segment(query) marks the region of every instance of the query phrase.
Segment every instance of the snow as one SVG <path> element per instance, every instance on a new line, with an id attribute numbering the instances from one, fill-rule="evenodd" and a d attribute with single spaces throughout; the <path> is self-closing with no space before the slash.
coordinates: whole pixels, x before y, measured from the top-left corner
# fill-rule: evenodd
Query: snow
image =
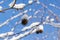
<path id="1" fill-rule="evenodd" d="M 0 33 L 0 38 L 4 38 L 7 34 L 8 33 L 2 33 L 1 35 Z"/>
<path id="2" fill-rule="evenodd" d="M 26 14 L 25 13 L 22 17 L 22 19 L 28 19 L 28 15 Z"/>
<path id="3" fill-rule="evenodd" d="M 49 19 L 49 16 L 46 16 L 46 19 Z"/>
<path id="4" fill-rule="evenodd" d="M 0 24 L 0 28 L 1 27 L 6 24 L 8 23 L 9 19 L 4 22 L 5 23 Z"/>
<path id="5" fill-rule="evenodd" d="M 54 21 L 54 18 L 51 18 L 48 16 L 46 16 L 46 20 L 47 22 L 51 21 L 50 22 Z M 50 18 L 50 20 L 48 19 Z"/>
<path id="6" fill-rule="evenodd" d="M 14 36 L 10 40 L 19 40 L 21 38 L 25 37 L 26 36 L 30 34 L 35 33 L 37 31 L 37 29 L 32 30 L 32 29 L 30 31 L 28 31 L 22 34 L 20 34 L 18 36 Z M 39 29 L 43 30 L 43 25 L 40 25 L 38 26 Z M 34 25 L 35 26 L 36 24 L 40 24 L 37 22 L 36 23 L 32 23 L 31 25 Z M 24 27 L 23 30 L 28 29 L 29 27 Z M 30 26 L 31 27 L 31 26 Z M 24 29 L 25 28 L 25 29 Z"/>
<path id="7" fill-rule="evenodd" d="M 4 22 L 1 24 L 0 23 L 0 27 L 1 27 L 6 24 L 11 20 L 12 20 L 17 17 L 23 14 L 21 13 L 18 14 L 14 16 L 9 19 L 8 19 Z"/>
<path id="8" fill-rule="evenodd" d="M 7 19 L 6 21 L 1 24 L 0 23 L 0 27 L 1 27 L 7 24 L 8 23 L 10 23 L 8 22 L 22 15 L 24 12 L 21 13 L 20 11 L 20 13 L 16 15 L 11 17 L 12 18 Z"/>
<path id="9" fill-rule="evenodd" d="M 14 36 L 9 40 L 19 40 L 19 39 L 24 37 L 25 36 L 29 35 L 32 30 L 31 30 L 29 31 L 28 31 L 22 34 L 19 34 L 18 36 Z"/>
<path id="10" fill-rule="evenodd" d="M 13 32 L 8 32 L 8 35 L 13 35 L 15 33 Z"/>
<path id="11" fill-rule="evenodd" d="M 39 0 L 37 0 L 37 4 L 40 4 Z"/>
<path id="12" fill-rule="evenodd" d="M 5 38 L 4 39 L 4 40 L 8 40 L 8 37 L 7 37 Z"/>
<path id="13" fill-rule="evenodd" d="M 2 8 L 4 7 L 0 6 L 0 10 L 2 10 Z"/>
<path id="14" fill-rule="evenodd" d="M 39 25 L 38 28 L 38 30 L 43 30 L 43 25 Z"/>
<path id="15" fill-rule="evenodd" d="M 46 22 L 50 22 L 49 21 L 50 16 L 46 16 Z"/>
<path id="16" fill-rule="evenodd" d="M 50 3 L 49 5 L 58 9 L 60 9 L 60 7 L 54 4 Z"/>
<path id="17" fill-rule="evenodd" d="M 13 6 L 16 0 L 13 0 L 9 5 L 11 8 Z"/>
<path id="18" fill-rule="evenodd" d="M 37 12 L 40 12 L 40 10 L 36 10 L 38 11 L 35 11 L 34 15 L 35 13 L 35 15 L 39 13 Z"/>
<path id="19" fill-rule="evenodd" d="M 30 8 L 29 11 L 32 11 L 32 8 Z"/>
<path id="20" fill-rule="evenodd" d="M 28 26 L 23 28 L 22 31 L 24 31 L 32 28 L 33 27 L 34 27 L 40 23 L 41 22 L 36 22 L 32 23 L 32 24 Z"/>
<path id="21" fill-rule="evenodd" d="M 25 10 L 24 13 L 27 13 L 28 11 L 29 10 Z"/>
<path id="22" fill-rule="evenodd" d="M 51 18 L 50 20 L 51 22 L 54 21 L 54 18 Z"/>
<path id="23" fill-rule="evenodd" d="M 38 29 L 34 29 L 31 33 L 31 34 L 36 32 L 37 30 Z"/>
<path id="24" fill-rule="evenodd" d="M 28 3 L 28 4 L 32 4 L 33 2 L 33 0 L 29 0 Z"/>
<path id="25" fill-rule="evenodd" d="M 54 27 L 60 28 L 60 23 L 56 23 L 53 22 L 49 23 L 48 24 L 53 26 Z"/>
<path id="26" fill-rule="evenodd" d="M 4 1 L 2 1 L 4 0 L 0 1 L 0 4 L 4 3 Z"/>
<path id="27" fill-rule="evenodd" d="M 53 6 L 55 7 L 55 5 L 51 3 L 48 5 Z"/>
<path id="28" fill-rule="evenodd" d="M 15 36 L 12 36 L 14 37 L 9 40 L 17 40 Z"/>
<path id="29" fill-rule="evenodd" d="M 11 7 L 13 6 L 13 8 L 22 9 L 25 7 L 26 4 L 23 3 L 15 4 L 16 0 L 14 0 L 8 5 Z M 14 5 L 14 6 L 13 6 Z"/>
<path id="30" fill-rule="evenodd" d="M 28 19 L 31 19 L 32 17 L 33 16 L 29 16 Z"/>
<path id="31" fill-rule="evenodd" d="M 14 27 L 10 30 L 13 31 L 14 31 L 15 28 Z"/>
<path id="32" fill-rule="evenodd" d="M 14 8 L 23 9 L 26 5 L 27 4 L 21 3 L 19 4 L 15 4 Z"/>
<path id="33" fill-rule="evenodd" d="M 5 38 L 3 37 L 9 36 L 14 34 L 14 32 L 8 32 L 0 34 L 0 38 Z"/>

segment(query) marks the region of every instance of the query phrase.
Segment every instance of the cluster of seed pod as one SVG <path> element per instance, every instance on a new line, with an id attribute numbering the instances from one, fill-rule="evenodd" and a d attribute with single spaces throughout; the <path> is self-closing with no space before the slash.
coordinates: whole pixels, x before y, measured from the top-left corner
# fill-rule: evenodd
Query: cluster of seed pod
<path id="1" fill-rule="evenodd" d="M 21 25 L 22 24 L 23 25 L 27 25 L 28 21 L 28 15 L 26 14 L 25 13 L 22 17 Z M 39 25 L 37 28 L 36 34 L 43 33 L 43 25 Z"/>

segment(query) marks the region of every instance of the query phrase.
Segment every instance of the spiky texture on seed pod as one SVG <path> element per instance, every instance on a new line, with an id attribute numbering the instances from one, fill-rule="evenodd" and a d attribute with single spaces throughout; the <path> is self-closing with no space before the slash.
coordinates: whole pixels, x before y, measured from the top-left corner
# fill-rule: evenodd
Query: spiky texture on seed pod
<path id="1" fill-rule="evenodd" d="M 44 29 L 43 30 L 43 25 L 39 25 L 37 28 L 37 29 L 36 33 L 39 34 L 39 33 L 43 33 Z"/>
<path id="2" fill-rule="evenodd" d="M 22 23 L 21 21 L 22 25 L 26 25 L 28 22 L 28 20 L 26 19 L 22 19 Z"/>
<path id="3" fill-rule="evenodd" d="M 21 25 L 22 23 L 22 25 L 26 25 L 28 22 L 28 15 L 26 14 L 25 13 L 22 17 Z"/>
<path id="4" fill-rule="evenodd" d="M 43 30 L 37 30 L 36 32 L 37 34 L 42 33 L 43 33 Z"/>

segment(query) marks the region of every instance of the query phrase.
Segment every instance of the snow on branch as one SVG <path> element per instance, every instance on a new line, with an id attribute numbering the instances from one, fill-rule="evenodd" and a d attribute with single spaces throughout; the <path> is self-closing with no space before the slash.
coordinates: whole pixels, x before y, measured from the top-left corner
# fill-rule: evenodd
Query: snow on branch
<path id="1" fill-rule="evenodd" d="M 55 21 L 55 19 L 57 20 L 59 20 L 58 16 L 51 10 L 44 3 L 40 2 L 38 0 L 34 0 L 37 1 L 37 3 L 43 6 L 43 8 L 46 8 L 49 11 L 49 14 L 51 14 L 44 19 L 44 21 L 42 20 L 42 23 L 39 22 L 33 22 L 33 23 L 31 23 L 32 24 L 21 29 L 21 32 L 14 34 L 14 32 L 13 32 L 15 28 L 13 27 L 13 28 L 12 27 L 10 32 L 2 33 L 2 34 L 0 34 L 0 38 L 5 38 L 6 37 L 6 39 L 3 40 L 8 40 L 8 36 L 12 36 L 12 38 L 10 40 L 18 40 L 26 36 L 30 35 L 30 34 L 33 34 L 33 33 L 39 33 L 41 32 L 44 31 L 44 26 L 43 26 L 44 24 L 48 24 L 58 28 L 57 27 L 60 28 L 60 23 L 56 23 L 54 22 Z M 16 4 L 16 0 L 13 0 L 9 5 L 11 8 L 7 8 L 8 9 L 0 10 L 0 12 L 11 9 L 16 8 L 16 9 L 23 9 L 26 6 L 30 4 L 34 3 L 33 0 L 30 0 L 28 1 L 28 4 L 25 4 L 25 3 Z M 26 13 L 28 12 L 28 10 L 25 10 L 25 11 L 21 12 L 18 14 L 17 15 L 13 16 L 11 18 L 8 19 L 6 21 L 1 24 L 0 24 L 0 27 L 1 27 L 7 24 L 12 20 L 24 14 L 23 13 L 25 14 Z M 24 18 L 27 18 L 29 19 L 32 18 L 33 16 L 28 16 L 28 15 L 25 15 Z M 38 12 L 42 12 L 43 10 L 37 10 L 37 11 L 35 11 L 34 15 L 36 15 Z M 55 19 L 53 18 L 50 19 L 50 16 L 52 15 L 56 17 Z M 44 14 L 42 13 L 42 15 L 40 19 L 43 19 Z M 55 7 L 55 5 L 54 4 L 50 4 L 50 5 Z M 20 22 L 20 20 L 18 22 L 16 22 L 16 25 L 17 25 L 17 23 L 19 24 L 21 24 L 19 23 Z M 27 16 L 27 17 L 25 17 L 25 16 Z M 24 32 L 23 34 L 22 32 Z M 28 30 L 28 31 L 25 31 Z M 15 34 L 18 34 L 18 35 Z M 15 35 L 16 35 L 16 36 Z"/>
<path id="2" fill-rule="evenodd" d="M 25 36 L 29 35 L 30 34 L 32 30 L 29 31 L 22 34 L 19 34 L 18 36 L 14 36 L 9 40 L 18 40 L 24 37 Z"/>
<path id="3" fill-rule="evenodd" d="M 18 36 L 13 36 L 10 40 L 18 40 L 28 35 L 29 35 L 36 32 L 37 30 L 43 30 L 43 25 L 39 25 L 37 21 L 35 24 L 37 24 L 38 26 L 34 25 L 34 26 L 32 26 L 32 27 L 35 27 L 35 28 L 33 28 L 30 31 L 27 31 L 27 32 L 18 35 Z M 34 23 L 30 24 L 33 25 Z M 28 26 L 28 27 L 31 27 L 31 26 Z M 28 30 L 29 28 L 27 28 Z M 26 31 L 25 29 L 24 31 Z M 35 26 L 36 26 L 36 27 Z M 25 27 L 26 28 L 26 27 Z"/>
<path id="4" fill-rule="evenodd" d="M 35 22 L 30 25 L 31 26 L 25 27 L 21 30 L 24 31 L 25 31 L 34 27 L 35 26 L 40 24 L 40 22 Z"/>
<path id="5" fill-rule="evenodd" d="M 0 27 L 1 27 L 7 24 L 12 20 L 22 15 L 23 15 L 23 14 L 28 12 L 28 10 L 24 10 L 24 12 L 20 12 L 20 13 L 16 15 L 11 17 L 12 18 L 7 19 L 6 21 L 1 24 L 0 23 Z M 32 16 L 29 16 L 28 19 L 32 18 Z M 21 21 L 17 22 L 20 24 L 19 22 Z M 16 25 L 17 25 L 17 24 L 16 23 Z"/>
<path id="6" fill-rule="evenodd" d="M 8 5 L 11 7 L 7 8 L 4 8 L 6 9 L 0 10 L 0 12 L 2 12 L 10 9 L 14 9 L 18 10 L 16 9 L 21 10 L 25 7 L 29 6 L 29 4 L 31 4 L 35 2 L 35 1 L 30 0 L 29 2 L 28 0 L 28 4 L 22 3 L 16 4 L 16 0 L 14 0 Z"/>
<path id="7" fill-rule="evenodd" d="M 21 9 L 22 9 L 27 5 L 23 3 L 19 3 L 21 4 L 15 4 L 14 8 Z"/>
<path id="8" fill-rule="evenodd" d="M 6 20 L 6 21 L 1 24 L 0 23 L 0 27 L 4 26 L 5 25 L 12 20 L 18 17 L 24 13 L 20 13 L 16 15 Z"/>
<path id="9" fill-rule="evenodd" d="M 55 20 L 54 18 L 51 18 L 48 16 L 46 18 L 45 24 L 48 24 L 54 27 L 60 28 L 60 23 L 56 23 L 54 22 Z M 50 19 L 49 18 L 50 18 Z"/>
<path id="10" fill-rule="evenodd" d="M 60 20 L 59 16 L 54 13 L 53 11 L 48 8 L 48 6 L 41 2 L 40 1 L 40 5 L 41 5 L 48 10 L 49 11 L 47 11 L 50 16 L 54 16 L 57 21 L 60 22 Z M 51 3 L 50 5 L 52 5 Z M 53 6 L 55 6 L 54 4 Z"/>
<path id="11" fill-rule="evenodd" d="M 13 0 L 9 5 L 10 7 L 14 7 L 16 2 L 16 0 Z"/>
<path id="12" fill-rule="evenodd" d="M 2 8 L 4 7 L 0 6 L 0 10 L 2 10 Z"/>
<path id="13" fill-rule="evenodd" d="M 60 7 L 59 7 L 54 4 L 50 3 L 49 5 L 58 9 L 60 9 Z"/>
<path id="14" fill-rule="evenodd" d="M 4 3 L 4 1 L 2 1 L 4 0 L 0 1 L 0 4 Z"/>
<path id="15" fill-rule="evenodd" d="M 0 34 L 0 38 L 6 38 L 7 40 L 8 38 L 6 38 L 7 36 L 13 36 L 10 40 L 17 40 L 20 39 L 26 36 L 36 32 L 37 30 L 43 30 L 43 25 L 39 25 L 39 22 L 32 23 L 31 26 L 28 26 L 28 27 L 32 27 L 32 29 L 31 30 L 21 34 L 21 33 L 18 33 L 19 35 L 16 36 L 13 36 L 14 35 L 14 32 L 12 31 L 10 32 Z M 29 28 L 26 29 L 29 30 Z M 25 26 L 24 28 L 26 28 Z M 22 32 L 23 29 L 21 31 Z M 17 33 L 15 35 L 17 34 Z M 37 26 L 36 25 L 37 25 Z M 36 26 L 36 27 L 35 26 Z M 26 31 L 26 30 L 25 30 Z"/>
<path id="16" fill-rule="evenodd" d="M 0 10 L 0 12 L 4 12 L 6 10 L 13 9 L 14 4 L 15 6 L 16 0 L 14 0 L 9 4 L 10 8 L 7 8 Z"/>
<path id="17" fill-rule="evenodd" d="M 28 3 L 28 4 L 32 4 L 33 2 L 33 0 L 29 0 Z"/>
<path id="18" fill-rule="evenodd" d="M 48 23 L 48 24 L 58 28 L 60 28 L 60 23 L 58 23 L 50 22 L 52 23 Z"/>
<path id="19" fill-rule="evenodd" d="M 0 34 L 0 38 L 6 38 L 4 37 L 9 36 L 14 34 L 14 32 L 8 32 Z"/>

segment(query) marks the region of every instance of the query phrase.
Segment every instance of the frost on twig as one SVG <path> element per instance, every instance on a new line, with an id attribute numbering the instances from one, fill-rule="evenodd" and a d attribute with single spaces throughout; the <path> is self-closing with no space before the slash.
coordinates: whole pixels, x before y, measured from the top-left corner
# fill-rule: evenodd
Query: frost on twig
<path id="1" fill-rule="evenodd" d="M 9 5 L 11 8 L 15 6 L 16 0 L 13 0 Z"/>
<path id="2" fill-rule="evenodd" d="M 0 6 L 0 10 L 2 10 L 2 8 L 4 7 Z"/>
<path id="3" fill-rule="evenodd" d="M 48 23 L 48 24 L 58 28 L 60 28 L 60 23 L 58 23 L 50 22 L 52 23 Z"/>
<path id="4" fill-rule="evenodd" d="M 0 10 L 0 12 L 6 11 L 5 10 L 9 10 L 9 9 L 22 9 L 23 11 L 22 12 L 20 11 L 21 12 L 15 15 L 15 16 L 13 16 L 5 21 L 5 22 L 2 23 L 2 24 L 0 24 L 0 27 L 4 26 L 4 25 L 8 24 L 11 21 L 18 17 L 20 18 L 21 15 L 21 18 L 23 19 L 23 18 L 28 19 L 28 21 L 32 18 L 34 17 L 34 18 L 37 18 L 38 19 L 39 18 L 39 21 L 38 22 L 37 21 L 32 23 L 30 25 L 25 25 L 25 27 L 23 27 L 21 30 L 19 29 L 20 30 L 18 33 L 14 33 L 14 30 L 15 30 L 15 26 L 17 26 L 18 23 L 20 25 L 21 22 L 21 20 L 19 19 L 19 21 L 15 22 L 15 25 L 11 28 L 10 32 L 2 33 L 2 34 L 0 34 L 0 38 L 4 38 L 4 40 L 9 40 L 8 37 L 12 36 L 12 38 L 10 38 L 10 40 L 18 40 L 29 35 L 34 33 L 39 34 L 39 33 L 43 33 L 44 30 L 44 26 L 45 24 L 52 25 L 54 27 L 60 28 L 60 23 L 56 23 L 54 22 L 55 21 L 55 19 L 57 20 L 59 20 L 59 17 L 53 11 L 49 9 L 47 5 L 45 5 L 44 3 L 40 2 L 40 0 L 30 0 L 28 1 L 28 4 L 25 4 L 25 3 L 19 3 L 19 4 L 16 4 L 16 0 L 14 0 L 9 4 L 10 8 L 7 8 L 2 10 Z M 29 15 L 28 11 L 31 12 L 33 9 L 29 9 L 29 10 L 23 9 L 28 6 L 28 5 L 37 2 L 37 4 L 42 6 L 43 10 L 34 10 L 34 13 L 33 16 L 32 15 Z M 48 13 L 47 14 L 48 14 L 48 16 L 45 16 L 46 13 L 42 13 L 45 12 L 44 8 L 46 8 Z M 53 4 L 50 4 L 50 6 L 53 6 L 53 7 L 58 7 Z M 39 15 L 39 17 L 37 17 L 38 15 L 37 14 L 41 12 L 42 15 L 41 16 Z M 54 16 L 55 18 L 50 18 L 51 16 Z M 27 14 L 25 15 L 25 14 Z M 22 27 L 20 26 L 20 27 Z M 18 1 L 18 0 L 17 0 Z M 37 16 L 36 15 L 37 15 Z M 45 18 L 46 17 L 46 18 Z"/>
<path id="5" fill-rule="evenodd" d="M 14 1 L 9 4 L 9 6 L 11 7 L 0 10 L 0 12 L 4 12 L 6 10 L 12 9 L 12 6 L 13 8 L 16 2 L 16 0 L 12 0 Z"/>
<path id="6" fill-rule="evenodd" d="M 24 37 L 25 36 L 29 35 L 30 34 L 32 30 L 29 31 L 22 34 L 19 34 L 18 36 L 14 36 L 9 40 L 18 40 Z"/>
<path id="7" fill-rule="evenodd" d="M 25 27 L 21 30 L 24 31 L 25 31 L 34 27 L 35 26 L 40 24 L 40 22 L 35 22 L 30 25 L 31 26 Z"/>
<path id="8" fill-rule="evenodd" d="M 4 3 L 4 1 L 2 0 L 0 3 L 0 4 Z"/>
<path id="9" fill-rule="evenodd" d="M 50 3 L 49 5 L 58 9 L 60 9 L 60 7 L 59 7 L 54 4 Z"/>
<path id="10" fill-rule="evenodd" d="M 46 19 L 45 23 L 50 25 L 54 27 L 60 28 L 60 23 L 55 23 L 54 21 L 56 20 L 53 18 L 49 18 L 49 16 L 47 16 Z"/>
<path id="11" fill-rule="evenodd" d="M 15 4 L 14 8 L 21 9 L 22 9 L 27 5 L 23 3 L 19 3 L 21 4 Z"/>
<path id="12" fill-rule="evenodd" d="M 32 4 L 33 2 L 33 0 L 29 0 L 28 3 L 28 4 Z"/>
<path id="13" fill-rule="evenodd" d="M 24 13 L 20 13 L 8 19 L 4 22 L 1 24 L 0 25 L 1 28 L 4 24 L 5 25 L 10 21 L 14 19 L 23 14 Z"/>
<path id="14" fill-rule="evenodd" d="M 21 10 L 25 7 L 30 5 L 29 4 L 31 4 L 35 2 L 35 1 L 30 0 L 29 2 L 28 0 L 28 4 L 23 3 L 16 4 L 16 0 L 14 0 L 8 5 L 11 7 L 0 10 L 0 12 L 1 12 L 11 9 Z"/>
<path id="15" fill-rule="evenodd" d="M 4 37 L 9 36 L 14 34 L 14 32 L 8 32 L 0 34 L 0 38 L 6 38 Z"/>
<path id="16" fill-rule="evenodd" d="M 20 13 L 16 15 L 11 17 L 12 18 L 7 19 L 6 21 L 1 24 L 0 23 L 0 27 L 1 27 L 7 24 L 12 20 L 24 14 L 25 13 L 29 12 L 25 10 L 23 11 L 25 12 L 20 12 Z M 28 17 L 29 20 L 30 17 L 32 16 Z"/>
<path id="17" fill-rule="evenodd" d="M 37 30 L 43 30 L 43 25 L 40 25 L 38 24 L 38 26 L 36 26 L 36 28 L 33 28 L 30 31 L 28 31 L 22 34 L 20 34 L 18 36 L 14 36 L 10 40 L 18 40 L 28 35 L 29 35 L 36 32 Z M 29 29 L 28 27 L 27 29 Z M 31 26 L 34 27 L 34 26 Z M 32 24 L 33 25 L 33 24 Z M 25 31 L 25 30 L 24 31 Z"/>

